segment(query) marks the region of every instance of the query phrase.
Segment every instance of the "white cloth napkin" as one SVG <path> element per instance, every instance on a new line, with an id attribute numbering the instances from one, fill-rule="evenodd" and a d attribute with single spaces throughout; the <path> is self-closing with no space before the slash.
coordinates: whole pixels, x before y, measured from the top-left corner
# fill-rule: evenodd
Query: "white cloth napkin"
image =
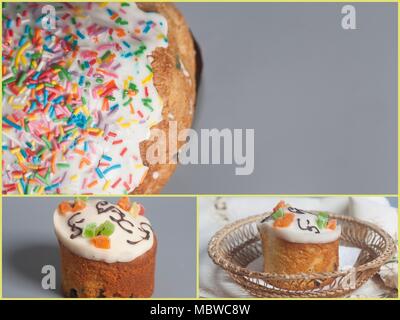
<path id="1" fill-rule="evenodd" d="M 214 234 L 226 224 L 251 215 L 259 214 L 271 210 L 279 200 L 284 200 L 293 206 L 307 210 L 315 210 L 328 211 L 343 215 L 347 215 L 377 224 L 391 235 L 397 241 L 397 209 L 390 206 L 389 201 L 383 197 L 314 197 L 310 198 L 298 197 L 277 198 L 273 197 L 225 197 L 221 198 L 209 197 L 200 197 L 200 215 L 199 224 L 200 234 L 199 238 L 200 258 L 200 297 L 251 297 L 247 292 L 231 280 L 229 276 L 222 269 L 215 265 L 209 257 L 207 252 L 208 242 Z M 378 297 L 387 295 L 397 289 L 397 256 L 393 261 L 382 267 L 378 278 L 371 279 L 361 288 L 355 291 L 351 296 L 358 297 Z M 347 256 L 346 259 L 351 259 L 356 257 Z M 348 251 L 347 255 L 352 253 Z"/>

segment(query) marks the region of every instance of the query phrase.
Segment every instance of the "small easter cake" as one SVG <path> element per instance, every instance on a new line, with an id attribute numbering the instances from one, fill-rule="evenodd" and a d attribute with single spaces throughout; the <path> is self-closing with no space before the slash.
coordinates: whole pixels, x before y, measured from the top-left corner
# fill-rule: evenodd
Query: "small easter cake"
<path id="1" fill-rule="evenodd" d="M 264 260 L 264 272 L 270 273 L 285 274 L 332 272 L 337 271 L 339 263 L 339 240 L 341 233 L 341 228 L 335 219 L 330 219 L 327 213 L 323 212 L 310 212 L 292 207 L 282 201 L 273 209 L 273 213 L 263 219 L 257 226 L 261 237 Z M 312 289 L 327 284 L 326 282 L 310 281 L 284 281 L 274 284 L 285 289 Z"/>
<path id="2" fill-rule="evenodd" d="M 78 197 L 74 202 L 61 202 L 54 214 L 54 228 L 60 246 L 61 258 L 62 289 L 65 296 L 86 298 L 105 297 L 109 298 L 114 297 L 150 297 L 153 292 L 157 241 L 149 221 L 143 216 L 144 212 L 143 206 L 135 202 L 131 203 L 128 198 L 124 197 L 114 204 L 104 200 L 86 200 Z"/>

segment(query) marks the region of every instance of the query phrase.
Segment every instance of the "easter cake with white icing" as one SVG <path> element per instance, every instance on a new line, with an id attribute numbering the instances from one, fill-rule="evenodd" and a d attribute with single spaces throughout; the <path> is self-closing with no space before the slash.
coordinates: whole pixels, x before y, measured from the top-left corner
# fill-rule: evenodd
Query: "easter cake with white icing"
<path id="1" fill-rule="evenodd" d="M 3 113 L 3 193 L 35 194 L 46 193 L 75 194 L 107 194 L 158 193 L 175 169 L 177 152 L 184 142 L 180 140 L 176 146 L 164 141 L 157 141 L 157 132 L 162 131 L 166 136 L 171 126 L 176 126 L 178 133 L 191 126 L 196 95 L 196 52 L 191 33 L 183 17 L 173 4 L 157 3 L 3 3 L 3 67 L 2 71 Z M 167 159 L 153 159 L 150 147 L 157 142 Z"/>
<path id="2" fill-rule="evenodd" d="M 144 207 L 136 202 L 131 203 L 127 197 L 123 197 L 115 204 L 102 200 L 86 200 L 78 197 L 74 202 L 68 201 L 61 202 L 54 214 L 54 228 L 60 246 L 61 258 L 62 289 L 65 297 L 125 297 L 149 297 L 153 294 L 155 265 L 157 242 L 149 220 L 144 215 Z"/>
<path id="3" fill-rule="evenodd" d="M 337 271 L 339 264 L 339 240 L 341 233 L 341 226 L 325 212 L 313 212 L 295 208 L 282 201 L 280 201 L 270 214 L 257 224 L 262 244 L 264 263 L 264 272 L 282 274 L 289 274 L 331 272 Z M 311 282 L 302 281 L 278 282 L 274 285 L 288 289 L 311 289 L 323 286 L 328 283 L 311 281 Z"/>

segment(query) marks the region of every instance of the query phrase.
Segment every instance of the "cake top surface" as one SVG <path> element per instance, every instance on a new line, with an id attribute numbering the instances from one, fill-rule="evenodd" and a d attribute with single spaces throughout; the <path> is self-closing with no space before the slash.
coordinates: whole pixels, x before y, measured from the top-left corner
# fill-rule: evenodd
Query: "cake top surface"
<path id="1" fill-rule="evenodd" d="M 312 212 L 292 207 L 281 200 L 273 210 L 272 214 L 263 219 L 258 225 L 259 230 L 262 232 L 269 232 L 278 237 L 289 242 L 296 243 L 327 243 L 335 241 L 340 237 L 341 231 L 341 227 L 337 223 L 336 219 L 330 219 L 326 212 Z"/>
<path id="2" fill-rule="evenodd" d="M 150 128 L 161 121 L 163 104 L 153 82 L 152 53 L 155 48 L 168 46 L 166 19 L 162 15 L 142 11 L 133 3 L 3 3 L 3 168 L 3 189 L 4 193 L 122 194 L 132 192 L 143 180 L 148 169 L 143 163 L 139 146 L 141 142 L 150 138 Z"/>
<path id="3" fill-rule="evenodd" d="M 121 198 L 117 204 L 113 204 L 105 200 L 87 200 L 78 199 L 73 202 L 63 201 L 55 211 L 53 216 L 55 232 L 59 241 L 74 254 L 91 260 L 102 261 L 109 263 L 120 262 L 129 262 L 140 256 L 152 248 L 154 240 L 154 235 L 149 221 L 143 216 L 144 212 L 144 208 L 139 204 L 134 202 L 131 204 L 127 198 Z"/>

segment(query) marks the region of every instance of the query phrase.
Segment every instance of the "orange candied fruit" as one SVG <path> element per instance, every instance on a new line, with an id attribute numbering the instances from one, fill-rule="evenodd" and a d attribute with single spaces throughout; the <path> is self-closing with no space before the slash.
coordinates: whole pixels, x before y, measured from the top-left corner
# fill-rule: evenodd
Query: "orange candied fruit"
<path id="1" fill-rule="evenodd" d="M 72 211 L 72 209 L 71 205 L 68 201 L 64 201 L 59 204 L 58 209 L 59 213 L 64 214 L 70 211 Z"/>
<path id="2" fill-rule="evenodd" d="M 331 230 L 335 230 L 337 226 L 337 221 L 336 219 L 333 219 L 329 220 L 329 221 L 327 225 L 327 228 Z"/>
<path id="3" fill-rule="evenodd" d="M 73 212 L 76 212 L 85 208 L 86 206 L 86 202 L 82 200 L 77 199 L 74 203 L 72 208 Z"/>
<path id="4" fill-rule="evenodd" d="M 273 225 L 274 227 L 278 227 L 282 228 L 287 227 L 292 223 L 295 217 L 296 216 L 292 213 L 285 213 L 285 215 L 284 216 L 279 218 L 275 220 Z"/>
<path id="5" fill-rule="evenodd" d="M 105 249 L 110 249 L 110 238 L 106 236 L 100 235 L 95 237 L 94 236 L 91 240 L 91 242 L 96 248 Z"/>
<path id="6" fill-rule="evenodd" d="M 132 205 L 130 202 L 128 197 L 121 197 L 118 202 L 117 205 L 123 209 L 123 210 L 128 211 L 129 211 Z"/>
<path id="7" fill-rule="evenodd" d="M 286 205 L 285 201 L 281 200 L 273 209 L 273 212 L 275 212 L 281 208 L 285 208 L 286 206 Z"/>
<path id="8" fill-rule="evenodd" d="M 144 215 L 144 209 L 143 205 L 139 204 L 140 210 L 139 208 L 139 213 L 138 214 L 142 216 Z"/>

